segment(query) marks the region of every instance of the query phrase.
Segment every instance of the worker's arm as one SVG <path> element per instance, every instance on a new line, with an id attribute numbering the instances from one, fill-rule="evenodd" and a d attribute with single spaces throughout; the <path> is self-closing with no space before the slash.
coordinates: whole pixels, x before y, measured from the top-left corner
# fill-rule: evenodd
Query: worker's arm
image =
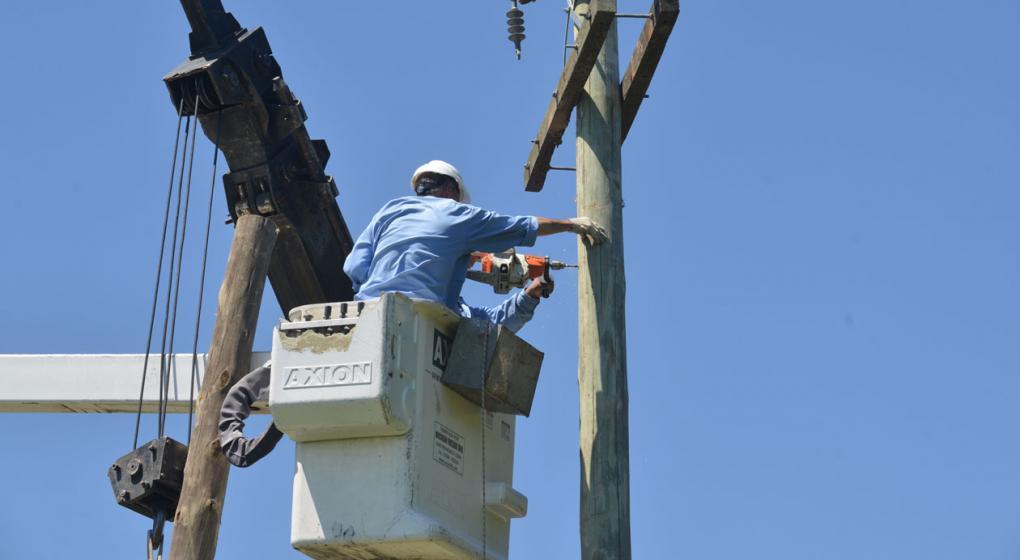
<path id="1" fill-rule="evenodd" d="M 457 210 L 464 214 L 460 218 L 462 223 L 466 225 L 465 248 L 469 251 L 498 252 L 517 246 L 533 246 L 536 236 L 567 232 L 577 233 L 586 245 L 596 245 L 608 240 L 608 235 L 602 227 L 587 217 L 577 217 L 565 220 L 531 216 L 507 216 L 461 204 Z"/>
<path id="2" fill-rule="evenodd" d="M 554 288 L 553 280 L 534 279 L 524 290 L 517 292 L 499 305 L 491 307 L 475 307 L 468 305 L 461 297 L 460 302 L 462 315 L 471 318 L 487 318 L 495 324 L 501 325 L 515 333 L 533 318 L 535 310 L 542 298 L 551 294 Z"/>
<path id="3" fill-rule="evenodd" d="M 533 246 L 539 230 L 539 223 L 534 216 L 514 216 L 504 215 L 467 205 L 456 205 L 458 229 L 463 232 L 464 247 L 466 251 L 498 252 L 519 246 Z"/>
<path id="4" fill-rule="evenodd" d="M 354 290 L 356 294 L 368 278 L 374 253 L 374 240 L 375 218 L 357 239 L 343 266 L 344 273 L 351 279 Z"/>
<path id="5" fill-rule="evenodd" d="M 524 291 L 519 291 L 498 305 L 490 307 L 477 307 L 468 305 L 463 299 L 460 300 L 462 316 L 473 318 L 486 318 L 497 325 L 501 325 L 515 333 L 521 329 L 526 323 L 532 319 L 536 308 L 540 300 L 528 294 Z"/>
<path id="6" fill-rule="evenodd" d="M 538 235 L 541 236 L 573 231 L 574 224 L 568 220 L 562 219 L 556 219 L 541 217 L 537 217 L 539 226 L 538 231 Z"/>
<path id="7" fill-rule="evenodd" d="M 537 300 L 541 298 L 547 298 L 554 292 L 555 284 L 550 275 L 548 278 L 542 277 L 533 279 L 528 286 L 524 288 L 524 293 L 529 296 Z"/>
<path id="8" fill-rule="evenodd" d="M 372 259 L 371 245 L 364 243 L 359 239 L 346 259 L 343 269 L 346 275 L 351 279 L 353 290 L 357 293 L 368 278 Z"/>
<path id="9" fill-rule="evenodd" d="M 569 219 L 554 219 L 541 217 L 537 217 L 538 225 L 538 235 L 541 236 L 567 232 L 575 233 L 581 236 L 586 245 L 596 245 L 608 240 L 608 235 L 602 227 L 587 217 L 577 217 Z"/>

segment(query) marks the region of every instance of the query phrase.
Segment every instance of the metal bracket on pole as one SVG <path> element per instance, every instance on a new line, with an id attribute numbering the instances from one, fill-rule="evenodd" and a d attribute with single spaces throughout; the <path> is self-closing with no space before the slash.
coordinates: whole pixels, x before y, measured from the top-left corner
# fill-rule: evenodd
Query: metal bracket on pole
<path id="1" fill-rule="evenodd" d="M 625 140 L 647 91 L 668 39 L 678 17 L 679 7 L 679 0 L 655 0 L 651 9 L 650 17 L 646 22 L 638 39 L 637 45 L 621 82 L 622 111 L 621 122 L 621 143 Z"/>
<path id="2" fill-rule="evenodd" d="M 577 103 L 580 95 L 602 47 L 616 14 L 616 0 L 594 0 L 590 3 L 588 18 L 590 22 L 580 33 L 575 42 L 576 47 L 564 67 L 555 92 L 546 112 L 524 168 L 524 180 L 526 191 L 538 191 L 542 190 L 555 148 L 561 143 L 562 137 L 569 123 L 570 115 Z"/>

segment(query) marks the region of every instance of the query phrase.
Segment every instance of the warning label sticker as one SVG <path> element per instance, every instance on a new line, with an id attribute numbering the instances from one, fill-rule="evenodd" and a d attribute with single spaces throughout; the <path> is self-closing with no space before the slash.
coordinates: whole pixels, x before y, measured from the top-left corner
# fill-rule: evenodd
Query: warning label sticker
<path id="1" fill-rule="evenodd" d="M 435 422 L 434 451 L 433 456 L 434 460 L 452 470 L 458 474 L 463 475 L 464 438 L 460 435 L 438 422 Z"/>

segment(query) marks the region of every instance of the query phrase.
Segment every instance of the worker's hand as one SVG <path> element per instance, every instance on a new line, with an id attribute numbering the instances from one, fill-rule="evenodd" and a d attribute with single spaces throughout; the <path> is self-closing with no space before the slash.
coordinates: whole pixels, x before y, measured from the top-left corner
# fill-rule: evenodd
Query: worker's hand
<path id="1" fill-rule="evenodd" d="M 583 243 L 588 247 L 602 243 L 609 240 L 608 235 L 604 228 L 589 218 L 585 217 L 577 217 L 569 219 L 572 225 L 572 231 L 580 236 Z"/>
<path id="2" fill-rule="evenodd" d="M 550 277 L 547 281 L 543 278 L 537 278 L 532 280 L 525 290 L 525 294 L 536 299 L 549 297 L 553 291 L 555 286 L 553 281 Z"/>

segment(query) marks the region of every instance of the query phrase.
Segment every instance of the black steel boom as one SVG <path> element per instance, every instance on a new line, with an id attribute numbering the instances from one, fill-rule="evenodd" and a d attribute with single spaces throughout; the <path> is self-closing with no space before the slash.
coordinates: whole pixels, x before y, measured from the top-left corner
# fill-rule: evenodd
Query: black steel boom
<path id="1" fill-rule="evenodd" d="M 352 282 L 342 273 L 343 262 L 352 247 L 351 237 L 335 198 L 339 192 L 332 178 L 324 172 L 330 154 L 324 140 L 311 140 L 304 124 L 308 116 L 285 82 L 262 28 L 243 29 L 219 0 L 180 0 L 192 28 L 190 35 L 191 57 L 164 77 L 175 109 L 183 100 L 184 114 L 197 114 L 207 137 L 218 142 L 231 171 L 223 177 L 228 208 L 233 219 L 245 214 L 257 214 L 273 218 L 280 230 L 269 272 L 270 282 L 284 312 L 303 304 L 331 301 L 345 301 L 353 298 Z"/>
<path id="2" fill-rule="evenodd" d="M 189 36 L 191 45 L 192 54 L 196 54 L 219 49 L 231 41 L 238 32 L 244 31 L 236 20 L 230 13 L 225 11 L 220 0 L 180 0 L 192 29 Z"/>

